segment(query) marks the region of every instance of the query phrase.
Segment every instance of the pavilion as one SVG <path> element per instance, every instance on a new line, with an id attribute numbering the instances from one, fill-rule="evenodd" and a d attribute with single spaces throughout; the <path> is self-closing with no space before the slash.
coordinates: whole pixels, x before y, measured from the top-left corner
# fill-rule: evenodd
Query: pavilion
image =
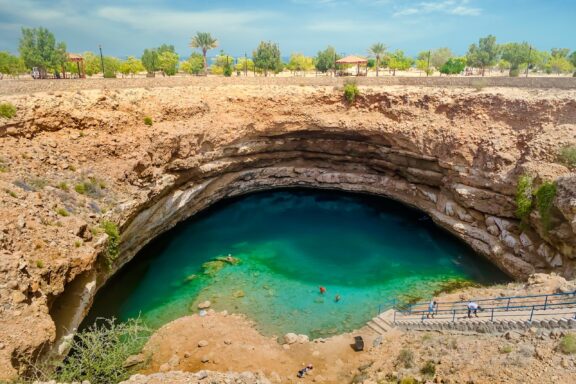
<path id="1" fill-rule="evenodd" d="M 357 67 L 357 71 L 356 76 L 367 76 L 368 68 L 368 60 L 364 58 L 356 56 L 347 56 L 343 58 L 336 61 L 336 64 L 341 65 L 356 65 Z M 366 69 L 363 75 L 360 71 L 360 66 L 365 64 L 366 68 Z"/>
<path id="2" fill-rule="evenodd" d="M 78 65 L 77 66 L 79 78 L 86 78 L 84 59 L 81 55 L 72 53 L 67 53 L 67 61 L 70 62 L 74 62 Z M 66 72 L 64 70 L 64 76 Z"/>

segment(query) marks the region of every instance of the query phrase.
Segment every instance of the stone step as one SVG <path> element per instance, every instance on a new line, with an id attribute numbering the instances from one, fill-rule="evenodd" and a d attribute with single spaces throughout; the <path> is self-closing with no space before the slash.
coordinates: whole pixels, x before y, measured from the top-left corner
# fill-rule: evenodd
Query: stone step
<path id="1" fill-rule="evenodd" d="M 392 328 L 387 322 L 377 317 L 376 317 L 371 320 L 387 332 L 391 330 Z"/>
<path id="2" fill-rule="evenodd" d="M 381 335 L 387 333 L 387 330 L 383 328 L 379 325 L 375 323 L 375 322 L 371 320 L 367 324 L 369 328 L 370 328 L 377 333 Z"/>

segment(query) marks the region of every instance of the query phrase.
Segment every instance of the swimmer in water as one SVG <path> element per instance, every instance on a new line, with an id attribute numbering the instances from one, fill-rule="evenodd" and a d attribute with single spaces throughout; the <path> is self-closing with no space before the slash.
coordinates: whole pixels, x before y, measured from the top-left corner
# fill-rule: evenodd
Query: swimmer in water
<path id="1" fill-rule="evenodd" d="M 341 297 L 338 293 L 335 297 L 335 302 L 339 302 L 341 299 Z"/>
<path id="2" fill-rule="evenodd" d="M 322 286 L 320 286 L 319 289 L 321 294 L 327 293 L 326 292 L 326 288 Z"/>

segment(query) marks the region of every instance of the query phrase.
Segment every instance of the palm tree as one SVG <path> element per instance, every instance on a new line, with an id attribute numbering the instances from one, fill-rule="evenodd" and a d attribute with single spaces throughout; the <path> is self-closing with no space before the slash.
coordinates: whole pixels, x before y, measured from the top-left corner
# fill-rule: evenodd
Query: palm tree
<path id="1" fill-rule="evenodd" d="M 376 60 L 376 76 L 378 76 L 379 72 L 380 58 L 384 55 L 387 48 L 383 43 L 375 43 L 368 50 L 371 55 L 375 56 Z"/>
<path id="2" fill-rule="evenodd" d="M 206 55 L 208 50 L 213 49 L 218 47 L 218 43 L 217 39 L 213 38 L 210 33 L 204 32 L 199 32 L 191 39 L 190 46 L 192 48 L 198 48 L 202 50 L 204 62 L 204 66 L 205 74 L 208 75 L 208 68 Z"/>

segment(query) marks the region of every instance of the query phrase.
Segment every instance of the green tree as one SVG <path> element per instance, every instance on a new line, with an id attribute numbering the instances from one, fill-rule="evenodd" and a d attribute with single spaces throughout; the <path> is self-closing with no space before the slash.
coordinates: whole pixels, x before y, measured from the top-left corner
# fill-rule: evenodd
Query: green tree
<path id="1" fill-rule="evenodd" d="M 466 58 L 449 58 L 440 68 L 440 72 L 447 75 L 456 74 L 463 72 L 466 67 Z"/>
<path id="2" fill-rule="evenodd" d="M 190 43 L 190 47 L 193 48 L 201 49 L 204 61 L 204 67 L 206 76 L 208 73 L 208 69 L 207 58 L 206 58 L 208 50 L 213 49 L 218 47 L 218 43 L 217 39 L 213 38 L 210 33 L 204 32 L 197 32 L 197 34 L 192 38 Z"/>
<path id="3" fill-rule="evenodd" d="M 210 67 L 210 73 L 217 75 L 223 75 L 229 77 L 232 73 L 235 61 L 234 57 L 224 53 L 222 50 L 219 55 L 214 58 L 214 62 Z"/>
<path id="4" fill-rule="evenodd" d="M 136 74 L 145 70 L 145 69 L 141 61 L 135 57 L 131 56 L 130 55 L 127 59 L 120 64 L 119 71 L 124 75 L 131 75 L 133 78 L 135 74 Z"/>
<path id="5" fill-rule="evenodd" d="M 570 49 L 568 48 L 552 48 L 550 52 L 552 57 L 567 58 L 570 52 Z"/>
<path id="6" fill-rule="evenodd" d="M 388 66 L 393 72 L 393 76 L 395 76 L 397 70 L 406 70 L 410 68 L 413 63 L 413 59 L 409 57 L 405 56 L 404 52 L 401 50 L 395 50 L 390 56 L 389 54 Z"/>
<path id="7" fill-rule="evenodd" d="M 442 47 L 437 49 L 432 50 L 430 54 L 430 65 L 439 70 L 449 59 L 454 57 L 454 55 L 450 49 L 446 47 Z"/>
<path id="8" fill-rule="evenodd" d="M 25 65 L 23 60 L 19 57 L 12 55 L 9 53 L 4 51 L 0 51 L 0 80 L 5 74 L 12 77 L 16 77 L 19 75 L 27 72 L 27 69 Z"/>
<path id="9" fill-rule="evenodd" d="M 531 46 L 526 42 L 521 43 L 508 43 L 501 46 L 502 59 L 510 63 L 510 76 L 518 76 L 519 72 L 520 65 L 527 65 L 531 57 Z"/>
<path id="10" fill-rule="evenodd" d="M 158 53 L 156 49 L 145 49 L 141 58 L 142 63 L 149 74 L 151 74 L 158 70 L 159 61 L 158 58 Z"/>
<path id="11" fill-rule="evenodd" d="M 486 68 L 494 66 L 497 62 L 500 52 L 499 46 L 496 42 L 496 37 L 492 35 L 488 35 L 487 37 L 481 38 L 480 37 L 478 45 L 474 44 L 471 45 L 466 56 L 468 65 L 481 69 L 482 76 L 484 76 Z"/>
<path id="12" fill-rule="evenodd" d="M 82 57 L 84 58 L 84 65 L 86 73 L 87 76 L 91 76 L 93 75 L 101 72 L 101 66 L 100 57 L 95 54 L 95 53 L 89 51 L 82 53 Z"/>
<path id="13" fill-rule="evenodd" d="M 556 56 L 552 56 L 548 62 L 547 67 L 551 73 L 555 73 L 558 74 L 571 72 L 575 68 L 572 64 L 566 57 Z"/>
<path id="14" fill-rule="evenodd" d="M 162 51 L 161 53 L 159 48 L 158 61 L 158 69 L 162 71 L 164 75 L 172 76 L 176 74 L 178 67 L 179 60 L 179 56 L 175 52 L 169 51 Z"/>
<path id="15" fill-rule="evenodd" d="M 296 74 L 296 72 L 304 72 L 313 70 L 315 67 L 314 60 L 312 57 L 308 57 L 302 54 L 298 53 L 292 53 L 290 59 L 290 60 L 286 68 Z"/>
<path id="16" fill-rule="evenodd" d="M 376 76 L 378 77 L 379 75 L 380 61 L 382 57 L 385 53 L 387 48 L 384 44 L 379 42 L 372 45 L 369 49 L 369 54 L 375 58 L 376 60 L 375 67 L 376 65 Z"/>
<path id="17" fill-rule="evenodd" d="M 46 78 L 48 71 L 52 70 L 58 73 L 66 61 L 66 45 L 62 42 L 57 43 L 55 37 L 48 29 L 40 27 L 41 28 L 22 28 L 22 34 L 19 46 L 20 56 L 28 68 L 38 67 L 41 78 Z"/>
<path id="18" fill-rule="evenodd" d="M 111 56 L 105 56 L 103 57 L 104 65 L 104 77 L 107 78 L 116 78 L 116 73 L 120 71 L 119 70 L 121 65 L 121 60 L 115 57 Z"/>
<path id="19" fill-rule="evenodd" d="M 238 72 L 250 71 L 254 71 L 255 67 L 253 60 L 249 58 L 242 57 L 240 58 L 239 58 L 238 62 L 235 67 L 235 70 Z"/>
<path id="20" fill-rule="evenodd" d="M 274 73 L 278 73 L 282 70 L 282 66 L 281 55 L 279 47 L 276 43 L 262 41 L 257 48 L 253 53 L 253 60 L 255 64 L 256 69 L 263 71 L 265 76 L 267 76 L 269 71 Z"/>
<path id="21" fill-rule="evenodd" d="M 335 69 L 335 61 L 341 57 L 336 54 L 335 48 L 329 46 L 323 51 L 319 51 L 315 59 L 315 64 L 316 70 L 321 71 L 319 72 L 325 73 L 332 69 L 336 70 Z"/>
<path id="22" fill-rule="evenodd" d="M 204 67 L 204 60 L 202 55 L 198 53 L 194 52 L 188 59 L 180 64 L 180 67 L 183 72 L 190 74 L 199 75 L 203 71 Z"/>

